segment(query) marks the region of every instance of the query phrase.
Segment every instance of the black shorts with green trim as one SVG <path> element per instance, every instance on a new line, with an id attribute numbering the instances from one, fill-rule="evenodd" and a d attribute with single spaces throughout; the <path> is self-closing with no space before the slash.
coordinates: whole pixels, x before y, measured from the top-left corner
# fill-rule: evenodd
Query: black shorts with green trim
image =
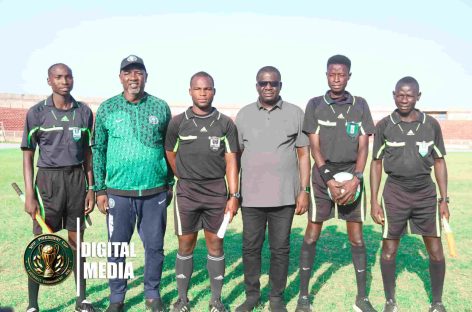
<path id="1" fill-rule="evenodd" d="M 436 185 L 432 182 L 420 190 L 409 191 L 400 185 L 387 180 L 384 187 L 382 198 L 382 204 L 385 221 L 383 228 L 382 237 L 385 239 L 399 239 L 403 234 L 410 233 L 424 236 L 441 237 L 441 226 L 438 206 L 436 196 Z"/>
<path id="2" fill-rule="evenodd" d="M 313 165 L 312 173 L 311 177 L 312 181 L 311 201 L 308 213 L 308 220 L 311 222 L 323 222 L 333 218 L 341 219 L 346 221 L 359 222 L 364 222 L 366 214 L 366 199 L 364 182 L 362 181 L 360 185 L 361 192 L 357 200 L 350 204 L 346 205 L 337 205 L 329 196 L 328 191 L 328 187 L 322 179 L 318 169 L 316 165 Z M 355 168 L 355 163 L 337 167 L 339 167 L 334 173 L 343 172 L 348 172 L 353 173 Z"/>
<path id="3" fill-rule="evenodd" d="M 174 202 L 174 217 L 175 231 L 176 235 L 183 235 L 197 232 L 202 229 L 208 230 L 208 231 L 216 234 L 223 221 L 227 200 L 227 191 L 225 179 L 220 179 L 205 181 L 193 181 L 185 179 L 180 179 L 177 181 Z"/>
<path id="4" fill-rule="evenodd" d="M 48 226 L 55 232 L 64 229 L 75 232 L 77 228 L 77 218 L 80 218 L 81 231 L 84 229 L 84 218 L 86 191 L 86 184 L 85 175 L 81 164 L 77 166 L 54 168 L 39 168 L 36 177 L 35 193 L 40 206 L 40 213 Z M 35 219 L 33 222 L 33 233 L 36 235 L 42 234 L 42 230 Z"/>

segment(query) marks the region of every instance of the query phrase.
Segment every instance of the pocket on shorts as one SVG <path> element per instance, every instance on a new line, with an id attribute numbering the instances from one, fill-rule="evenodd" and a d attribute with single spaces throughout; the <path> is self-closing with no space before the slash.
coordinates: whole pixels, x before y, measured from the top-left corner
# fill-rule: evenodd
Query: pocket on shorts
<path id="1" fill-rule="evenodd" d="M 53 196 L 53 189 L 54 191 L 53 181 L 54 179 L 50 176 L 47 175 L 46 172 L 39 170 L 36 177 L 36 183 L 37 191 L 38 191 L 41 198 L 52 198 Z"/>

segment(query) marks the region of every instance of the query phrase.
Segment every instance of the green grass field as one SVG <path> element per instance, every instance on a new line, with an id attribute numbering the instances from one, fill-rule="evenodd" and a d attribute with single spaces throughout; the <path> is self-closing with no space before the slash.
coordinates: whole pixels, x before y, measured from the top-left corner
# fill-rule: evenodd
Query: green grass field
<path id="1" fill-rule="evenodd" d="M 27 278 L 22 262 L 24 248 L 33 237 L 31 231 L 31 219 L 23 210 L 23 205 L 9 184 L 16 181 L 23 189 L 21 151 L 12 150 L 0 150 L 0 204 L 1 210 L 0 227 L 0 308 L 10 307 L 18 311 L 25 311 L 27 306 Z M 449 173 L 449 189 L 451 217 L 451 225 L 455 231 L 459 256 L 456 260 L 446 256 L 447 268 L 443 300 L 449 311 L 472 311 L 472 251 L 466 247 L 472 245 L 472 211 L 468 205 L 472 198 L 470 194 L 472 183 L 472 153 L 451 153 L 447 158 Z M 344 223 L 336 219 L 326 223 L 317 248 L 317 256 L 310 286 L 315 311 L 351 311 L 356 292 L 356 287 L 349 246 Z M 420 236 L 406 236 L 402 239 L 397 262 L 397 299 L 401 311 L 427 311 L 431 297 L 427 254 Z M 231 310 L 244 301 L 243 271 L 241 255 L 242 231 L 241 218 L 239 214 L 230 226 L 225 239 L 226 271 L 225 284 L 223 290 L 223 300 Z M 381 241 L 380 229 L 369 217 L 364 227 L 364 234 L 368 252 L 368 287 L 370 299 L 374 306 L 381 311 L 384 301 L 379 261 Z M 194 311 L 207 311 L 208 301 L 210 297 L 209 283 L 206 268 L 206 252 L 204 239 L 200 236 L 194 256 L 195 264 L 189 296 Z M 168 306 L 176 300 L 177 294 L 174 271 L 174 263 L 177 250 L 177 241 L 174 231 L 172 207 L 168 207 L 168 231 L 165 240 L 166 258 L 163 273 L 161 292 L 164 301 Z M 288 282 L 285 297 L 290 312 L 295 309 L 298 292 L 298 259 L 306 222 L 306 215 L 295 217 L 291 238 L 291 253 Z M 39 300 L 41 311 L 73 311 L 75 300 L 75 280 L 71 277 L 58 286 L 41 287 Z M 133 238 L 139 256 L 133 259 L 135 279 L 130 281 L 126 301 L 127 311 L 144 311 L 143 282 L 143 249 L 136 232 Z M 107 280 L 88 280 L 88 297 L 100 310 L 105 310 L 108 304 L 109 290 Z M 105 219 L 96 208 L 92 214 L 94 226 L 86 231 L 85 241 L 107 241 Z M 263 251 L 262 294 L 263 304 L 259 311 L 268 311 L 268 269 L 269 251 L 266 243 Z M 60 235 L 66 236 L 63 230 Z"/>

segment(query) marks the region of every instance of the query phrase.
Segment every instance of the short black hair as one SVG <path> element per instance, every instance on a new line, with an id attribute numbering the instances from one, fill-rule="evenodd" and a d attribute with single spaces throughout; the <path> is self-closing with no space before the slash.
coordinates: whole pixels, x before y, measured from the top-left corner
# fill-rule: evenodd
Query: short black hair
<path id="1" fill-rule="evenodd" d="M 349 72 L 351 68 L 351 62 L 349 58 L 343 55 L 334 55 L 329 58 L 327 62 L 327 67 L 330 67 L 328 66 L 334 64 L 338 64 L 345 65 L 348 69 Z"/>
<path id="2" fill-rule="evenodd" d="M 263 73 L 276 73 L 278 76 L 280 81 L 281 79 L 281 75 L 280 71 L 276 68 L 272 66 L 265 66 L 261 68 L 260 68 L 258 72 L 257 73 L 256 77 L 256 81 L 258 80 L 260 75 Z"/>
<path id="3" fill-rule="evenodd" d="M 401 86 L 405 85 L 409 85 L 415 88 L 418 93 L 420 90 L 418 81 L 414 78 L 410 76 L 407 76 L 402 78 L 396 83 L 395 88 L 395 90 Z"/>
<path id="4" fill-rule="evenodd" d="M 214 86 L 214 80 L 212 76 L 206 72 L 204 71 L 200 71 L 192 75 L 192 76 L 190 80 L 190 86 L 191 86 L 193 79 L 197 77 L 203 77 L 207 78 L 211 81 L 213 88 Z"/>
<path id="5" fill-rule="evenodd" d="M 57 67 L 62 66 L 66 67 L 71 74 L 72 76 L 72 72 L 71 68 L 67 65 L 63 63 L 56 63 L 52 65 L 48 68 L 48 77 L 52 75 L 53 70 Z"/>

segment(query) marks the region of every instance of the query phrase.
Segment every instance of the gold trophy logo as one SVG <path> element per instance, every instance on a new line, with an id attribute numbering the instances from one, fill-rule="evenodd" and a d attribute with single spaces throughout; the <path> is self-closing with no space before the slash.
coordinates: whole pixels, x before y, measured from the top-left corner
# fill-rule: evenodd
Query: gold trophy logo
<path id="1" fill-rule="evenodd" d="M 24 258 L 24 265 L 29 277 L 40 284 L 47 285 L 53 285 L 62 282 L 72 272 L 74 264 L 72 259 L 74 259 L 72 250 L 69 244 L 62 237 L 52 234 L 44 234 L 36 237 L 30 242 L 25 251 Z"/>
<path id="2" fill-rule="evenodd" d="M 43 275 L 44 278 L 51 278 L 53 277 L 55 273 L 53 267 L 55 261 L 58 253 L 59 251 L 59 247 L 58 245 L 54 245 L 54 247 L 48 244 L 46 245 L 40 245 L 39 249 L 41 257 L 45 265 L 45 269 Z"/>

